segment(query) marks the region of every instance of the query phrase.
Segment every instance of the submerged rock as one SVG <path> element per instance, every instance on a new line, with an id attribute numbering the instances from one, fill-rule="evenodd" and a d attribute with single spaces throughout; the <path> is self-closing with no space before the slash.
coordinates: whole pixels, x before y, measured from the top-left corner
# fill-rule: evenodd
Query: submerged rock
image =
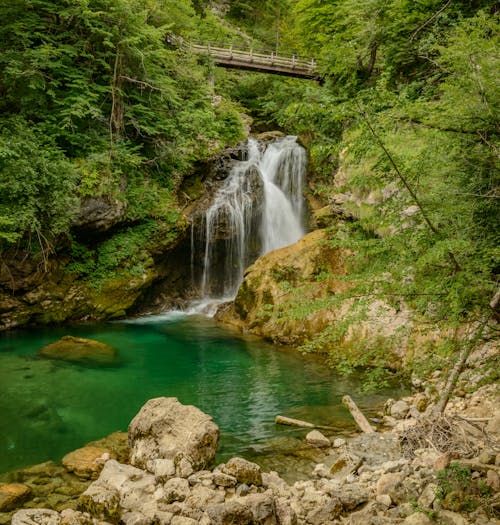
<path id="1" fill-rule="evenodd" d="M 115 457 L 111 450 L 103 447 L 87 446 L 71 452 L 64 456 L 62 460 L 62 463 L 67 470 L 84 479 L 96 479 L 103 467 L 105 462 L 110 459 L 114 459 Z"/>
<path id="2" fill-rule="evenodd" d="M 69 336 L 65 336 L 58 341 L 49 344 L 45 346 L 40 350 L 38 355 L 42 357 L 85 364 L 110 365 L 116 364 L 118 360 L 118 353 L 116 349 L 104 343 L 94 340 Z"/>
<path id="3" fill-rule="evenodd" d="M 0 512 L 7 512 L 17 507 L 27 499 L 28 499 L 31 493 L 31 489 L 25 485 L 17 483 L 12 483 L 10 484 L 0 484 Z"/>
<path id="4" fill-rule="evenodd" d="M 219 429 L 211 417 L 193 406 L 182 405 L 176 398 L 163 398 L 149 399 L 129 425 L 129 441 L 131 452 L 131 465 L 154 472 L 155 460 L 162 459 L 169 459 L 174 462 L 176 469 L 176 474 L 182 477 L 187 477 L 197 470 L 207 467 L 215 459 L 219 437 Z"/>

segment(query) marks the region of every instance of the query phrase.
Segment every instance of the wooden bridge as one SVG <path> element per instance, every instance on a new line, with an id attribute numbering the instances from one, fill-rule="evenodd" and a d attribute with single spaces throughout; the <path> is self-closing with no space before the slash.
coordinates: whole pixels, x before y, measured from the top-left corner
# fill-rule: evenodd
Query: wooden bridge
<path id="1" fill-rule="evenodd" d="M 208 55 L 212 57 L 217 65 L 227 68 L 262 72 L 285 76 L 320 80 L 317 64 L 314 58 L 306 59 L 293 55 L 285 56 L 272 52 L 235 45 L 228 46 L 223 44 L 210 42 L 198 41 L 191 42 L 182 42 L 182 47 L 192 53 Z"/>

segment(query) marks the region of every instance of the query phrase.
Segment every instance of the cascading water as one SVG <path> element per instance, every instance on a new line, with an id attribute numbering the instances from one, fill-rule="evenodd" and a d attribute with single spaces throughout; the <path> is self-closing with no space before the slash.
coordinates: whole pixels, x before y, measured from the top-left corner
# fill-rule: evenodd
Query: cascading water
<path id="1" fill-rule="evenodd" d="M 305 150 L 296 142 L 296 137 L 284 137 L 273 142 L 266 148 L 255 139 L 249 138 L 247 159 L 235 164 L 204 216 L 197 240 L 193 228 L 192 243 L 192 267 L 194 272 L 195 258 L 203 265 L 201 276 L 196 284 L 203 299 L 226 300 L 234 298 L 241 283 L 245 269 L 259 256 L 272 250 L 294 243 L 304 235 L 304 205 L 303 192 L 306 164 Z M 202 252 L 195 257 L 196 249 Z"/>

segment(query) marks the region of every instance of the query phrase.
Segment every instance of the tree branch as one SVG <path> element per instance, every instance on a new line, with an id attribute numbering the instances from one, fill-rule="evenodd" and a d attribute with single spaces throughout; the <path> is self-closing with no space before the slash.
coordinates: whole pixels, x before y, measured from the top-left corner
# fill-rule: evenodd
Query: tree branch
<path id="1" fill-rule="evenodd" d="M 435 13 L 422 24 L 412 33 L 410 37 L 410 41 L 413 41 L 417 34 L 427 26 L 435 19 L 451 4 L 451 0 L 448 0 L 447 2 L 440 10 Z"/>

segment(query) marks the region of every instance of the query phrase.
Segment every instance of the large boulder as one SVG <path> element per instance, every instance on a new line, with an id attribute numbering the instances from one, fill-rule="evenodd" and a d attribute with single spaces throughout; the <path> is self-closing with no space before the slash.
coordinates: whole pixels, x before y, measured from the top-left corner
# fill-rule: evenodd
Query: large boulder
<path id="1" fill-rule="evenodd" d="M 57 341 L 44 346 L 39 352 L 39 356 L 51 359 L 55 359 L 85 364 L 89 364 L 107 366 L 116 364 L 118 359 L 118 353 L 116 349 L 104 343 L 94 340 L 69 336 L 65 336 Z"/>
<path id="2" fill-rule="evenodd" d="M 335 300 L 335 296 L 341 297 L 353 285 L 347 278 L 352 250 L 335 245 L 335 239 L 327 229 L 314 231 L 302 237 L 297 243 L 270 252 L 257 259 L 246 271 L 234 302 L 222 304 L 216 315 L 216 319 L 279 344 L 297 346 L 318 337 L 321 333 L 330 330 L 337 323 L 345 325 L 346 321 L 352 320 L 341 340 L 335 343 L 336 351 L 342 354 L 369 342 L 374 344 L 382 338 L 387 341 L 387 366 L 398 366 L 398 357 L 403 354 L 406 337 L 404 330 L 412 328 L 410 310 L 402 303 L 396 307 L 377 297 L 371 298 L 369 304 L 363 304 L 363 315 L 364 319 L 360 320 L 360 304 L 357 298 L 346 298 Z M 298 316 L 289 315 L 295 305 Z"/>
<path id="3" fill-rule="evenodd" d="M 219 437 L 219 428 L 213 421 L 212 417 L 193 406 L 182 405 L 176 398 L 163 398 L 150 399 L 141 409 L 129 426 L 129 443 L 131 451 L 130 461 L 132 465 L 154 472 L 159 459 L 165 459 L 173 461 L 177 477 L 186 477 L 190 475 L 196 470 L 204 469 L 215 459 Z"/>
<path id="4" fill-rule="evenodd" d="M 79 231 L 90 232 L 105 232 L 118 223 L 124 220 L 126 213 L 126 206 L 125 202 L 116 198 L 104 197 L 87 197 L 81 201 L 79 214 L 74 218 L 72 226 Z"/>

